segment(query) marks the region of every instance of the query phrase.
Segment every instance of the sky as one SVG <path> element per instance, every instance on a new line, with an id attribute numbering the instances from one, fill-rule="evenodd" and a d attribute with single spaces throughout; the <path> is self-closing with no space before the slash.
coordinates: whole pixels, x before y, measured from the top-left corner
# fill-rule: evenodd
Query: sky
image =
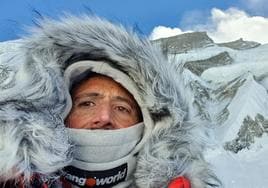
<path id="1" fill-rule="evenodd" d="M 27 26 L 34 26 L 34 20 L 45 16 L 54 19 L 60 19 L 66 12 L 74 15 L 89 14 L 93 14 L 107 19 L 113 22 L 122 24 L 127 27 L 131 27 L 139 33 L 152 39 L 156 39 L 194 31 L 206 31 L 211 38 L 216 42 L 227 42 L 241 38 L 262 43 L 268 43 L 268 0 L 174 0 L 1 0 L 0 7 L 0 41 L 4 41 L 17 39 L 26 34 Z"/>

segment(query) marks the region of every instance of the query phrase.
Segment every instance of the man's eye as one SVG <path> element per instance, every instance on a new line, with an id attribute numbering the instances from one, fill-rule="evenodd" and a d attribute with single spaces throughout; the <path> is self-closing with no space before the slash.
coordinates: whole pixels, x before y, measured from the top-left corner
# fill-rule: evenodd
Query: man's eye
<path id="1" fill-rule="evenodd" d="M 121 106 L 117 106 L 116 109 L 117 110 L 124 113 L 130 113 L 130 110 L 128 108 Z"/>
<path id="2" fill-rule="evenodd" d="M 83 101 L 85 102 L 81 102 L 77 105 L 80 107 L 90 107 L 95 105 L 95 103 L 91 101 Z"/>

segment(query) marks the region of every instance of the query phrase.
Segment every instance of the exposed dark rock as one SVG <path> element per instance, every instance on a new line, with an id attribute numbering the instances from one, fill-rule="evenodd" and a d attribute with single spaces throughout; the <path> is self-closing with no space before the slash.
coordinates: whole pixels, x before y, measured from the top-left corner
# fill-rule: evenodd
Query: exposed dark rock
<path id="1" fill-rule="evenodd" d="M 223 122 L 225 122 L 228 118 L 230 114 L 230 113 L 227 107 L 229 106 L 227 104 L 224 109 L 220 111 L 221 112 L 216 115 L 216 120 L 219 124 L 223 124 Z"/>
<path id="2" fill-rule="evenodd" d="M 237 136 L 238 137 L 233 140 L 225 143 L 224 148 L 233 152 L 236 153 L 244 149 L 250 149 L 251 143 L 252 145 L 255 141 L 255 138 L 258 138 L 264 136 L 265 133 L 267 137 L 268 129 L 268 120 L 265 119 L 261 114 L 257 114 L 254 121 L 251 117 L 248 116 L 244 119 L 243 124 L 240 128 L 240 129 Z"/>
<path id="3" fill-rule="evenodd" d="M 218 101 L 222 101 L 226 99 L 232 99 L 235 95 L 238 89 L 243 85 L 246 80 L 247 79 L 243 76 L 239 77 L 238 77 L 231 81 L 223 85 L 222 85 L 215 90 L 214 89 L 213 93 Z"/>
<path id="4" fill-rule="evenodd" d="M 241 37 L 241 39 L 234 41 L 226 43 L 219 43 L 218 46 L 221 46 L 231 48 L 237 50 L 242 50 L 254 48 L 260 46 L 261 44 L 256 42 L 250 41 L 244 41 Z"/>
<path id="5" fill-rule="evenodd" d="M 211 121 L 211 118 L 209 112 L 207 111 L 207 107 L 206 105 L 207 101 L 211 100 L 210 95 L 210 89 L 200 84 L 198 81 L 194 80 L 191 82 L 190 83 L 190 87 L 194 94 L 194 100 L 193 104 L 197 110 L 198 114 L 197 115 L 202 119 L 206 120 Z"/>
<path id="6" fill-rule="evenodd" d="M 191 33 L 187 33 L 171 37 L 159 39 L 152 41 L 153 44 L 159 45 L 164 53 L 165 54 L 176 54 L 185 53 L 193 49 L 208 47 L 209 46 L 214 45 L 214 43 L 212 39 L 208 37 L 207 33 L 205 32 L 195 32 Z"/>
<path id="7" fill-rule="evenodd" d="M 206 59 L 193 61 L 189 61 L 184 64 L 184 67 L 188 69 L 192 72 L 199 76 L 207 69 L 213 67 L 221 66 L 231 64 L 233 60 L 232 59 L 228 53 L 229 52 L 223 52 L 219 54 L 210 58 Z"/>

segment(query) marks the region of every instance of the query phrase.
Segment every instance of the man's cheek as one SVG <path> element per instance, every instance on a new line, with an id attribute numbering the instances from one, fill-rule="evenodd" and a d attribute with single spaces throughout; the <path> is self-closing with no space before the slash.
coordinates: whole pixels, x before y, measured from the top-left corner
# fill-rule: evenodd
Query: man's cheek
<path id="1" fill-rule="evenodd" d="M 90 123 L 90 119 L 89 117 L 85 115 L 83 115 L 79 116 L 73 117 L 71 121 L 70 120 L 70 124 L 71 124 L 73 128 L 87 128 L 87 127 Z"/>

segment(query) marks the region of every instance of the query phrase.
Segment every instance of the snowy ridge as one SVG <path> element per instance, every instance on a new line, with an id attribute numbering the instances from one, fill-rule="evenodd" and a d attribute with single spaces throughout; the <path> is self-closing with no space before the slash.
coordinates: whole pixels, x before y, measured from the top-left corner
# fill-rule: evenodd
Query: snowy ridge
<path id="1" fill-rule="evenodd" d="M 4 53 L 7 52 L 5 53 L 16 51 L 17 49 L 20 45 L 21 40 L 20 39 L 18 40 L 8 41 L 4 42 L 0 42 L 0 54 Z"/>
<path id="2" fill-rule="evenodd" d="M 167 38 L 164 38 L 153 41 L 152 42 L 157 45 L 160 45 L 164 53 L 170 54 L 174 54 L 185 53 L 193 49 L 208 47 L 209 46 L 214 45 L 214 43 L 212 39 L 208 37 L 207 33 L 205 32 L 195 32 L 191 33 L 187 33 L 171 37 Z"/>
<path id="3" fill-rule="evenodd" d="M 217 45 L 222 46 L 223 46 L 238 50 L 243 50 L 253 48 L 260 46 L 260 43 L 259 43 L 252 41 L 245 41 L 241 38 L 242 39 L 238 39 L 238 40 L 226 43 L 220 43 Z"/>
<path id="4" fill-rule="evenodd" d="M 240 76 L 249 72 L 251 73 L 258 78 L 264 77 L 268 77 L 268 61 L 266 62 L 259 62 L 258 64 L 254 62 L 252 63 L 242 63 L 234 64 L 226 66 L 218 67 L 213 67 L 206 70 L 202 73 L 201 77 L 204 79 L 208 81 L 219 82 L 228 82 Z M 268 53 L 268 48 L 267 51 Z"/>
<path id="5" fill-rule="evenodd" d="M 232 59 L 227 52 L 223 52 L 221 53 L 216 55 L 210 58 L 202 60 L 190 61 L 186 62 L 184 65 L 185 68 L 191 70 L 191 71 L 199 76 L 203 73 L 203 71 L 212 67 L 216 67 L 226 65 L 231 64 L 232 60 Z"/>
<path id="6" fill-rule="evenodd" d="M 207 110 L 208 106 L 207 105 L 207 101 L 213 100 L 210 97 L 211 88 L 211 84 L 207 83 L 199 77 L 187 69 L 185 69 L 182 73 L 184 77 L 185 85 L 187 85 L 191 88 L 194 97 L 192 103 L 193 103 L 193 107 L 190 111 L 190 116 L 199 116 L 201 119 L 211 121 L 211 116 Z"/>

